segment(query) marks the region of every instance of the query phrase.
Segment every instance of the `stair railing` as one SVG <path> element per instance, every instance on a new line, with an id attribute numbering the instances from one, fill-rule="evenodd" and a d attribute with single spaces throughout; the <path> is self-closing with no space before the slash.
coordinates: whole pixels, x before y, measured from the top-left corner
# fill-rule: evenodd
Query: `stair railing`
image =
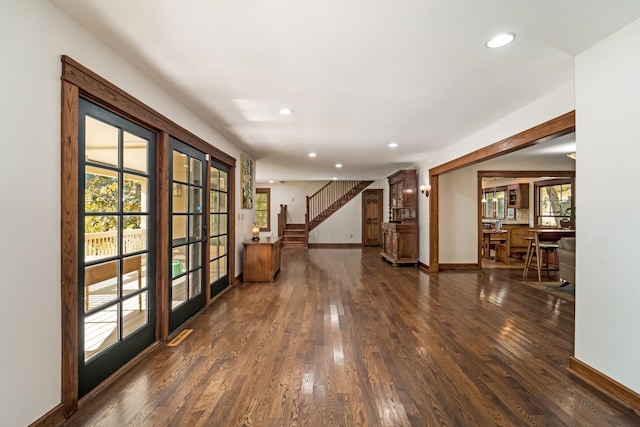
<path id="1" fill-rule="evenodd" d="M 334 180 L 329 182 L 312 195 L 307 197 L 307 218 L 306 225 L 313 221 L 333 206 L 361 183 L 361 181 L 341 180 Z"/>
<path id="2" fill-rule="evenodd" d="M 280 204 L 280 212 L 278 215 L 278 237 L 282 237 L 284 235 L 284 231 L 286 227 L 287 207 L 287 205 Z"/>
<path id="3" fill-rule="evenodd" d="M 305 214 L 305 224 L 304 222 L 305 229 L 304 227 L 305 233 L 305 238 L 304 243 L 305 241 L 305 247 L 309 248 L 308 247 L 309 239 L 309 227 L 308 214 Z"/>

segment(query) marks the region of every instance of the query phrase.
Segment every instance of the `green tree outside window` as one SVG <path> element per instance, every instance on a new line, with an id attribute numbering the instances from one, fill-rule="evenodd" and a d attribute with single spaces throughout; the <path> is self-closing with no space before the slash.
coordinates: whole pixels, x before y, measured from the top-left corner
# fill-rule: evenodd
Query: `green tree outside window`
<path id="1" fill-rule="evenodd" d="M 87 213 L 95 212 L 108 213 L 113 212 L 114 214 L 118 212 L 118 179 L 114 177 L 110 177 L 98 175 L 86 174 L 85 207 Z M 124 180 L 124 191 L 122 212 L 141 212 L 142 186 L 140 182 L 129 180 Z M 87 233 L 102 232 L 112 231 L 117 229 L 117 220 L 115 215 L 88 215 L 85 220 L 85 229 Z M 130 215 L 125 215 L 123 221 L 123 229 L 141 229 L 141 220 L 140 216 Z"/>
<path id="2" fill-rule="evenodd" d="M 270 188 L 257 188 L 256 191 L 255 208 L 256 222 L 258 222 L 261 231 L 270 231 L 270 217 L 269 213 L 270 209 Z"/>

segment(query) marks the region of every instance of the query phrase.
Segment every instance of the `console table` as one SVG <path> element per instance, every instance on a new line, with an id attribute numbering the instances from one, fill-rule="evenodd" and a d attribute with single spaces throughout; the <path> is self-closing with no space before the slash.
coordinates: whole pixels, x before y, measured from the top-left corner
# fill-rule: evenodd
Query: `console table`
<path id="1" fill-rule="evenodd" d="M 273 281 L 276 274 L 280 269 L 281 261 L 281 239 L 278 237 L 261 237 L 258 241 L 248 240 L 243 242 L 244 249 L 243 260 L 243 282 L 269 282 Z"/>

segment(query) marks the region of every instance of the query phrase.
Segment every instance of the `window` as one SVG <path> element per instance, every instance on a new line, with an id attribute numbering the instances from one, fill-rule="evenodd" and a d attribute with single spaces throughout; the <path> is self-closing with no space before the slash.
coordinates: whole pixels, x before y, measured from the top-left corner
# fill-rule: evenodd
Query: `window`
<path id="1" fill-rule="evenodd" d="M 483 218 L 506 218 L 506 189 L 492 189 L 492 191 L 484 191 L 484 198 L 487 202 L 483 202 Z"/>
<path id="2" fill-rule="evenodd" d="M 573 205 L 573 188 L 571 179 L 556 179 L 536 182 L 534 184 L 535 220 L 537 225 L 541 226 L 560 227 L 560 221 L 572 211 Z"/>
<path id="3" fill-rule="evenodd" d="M 260 231 L 269 232 L 270 230 L 270 188 L 256 188 L 256 201 L 255 208 L 256 222 L 258 222 L 260 227 Z"/>

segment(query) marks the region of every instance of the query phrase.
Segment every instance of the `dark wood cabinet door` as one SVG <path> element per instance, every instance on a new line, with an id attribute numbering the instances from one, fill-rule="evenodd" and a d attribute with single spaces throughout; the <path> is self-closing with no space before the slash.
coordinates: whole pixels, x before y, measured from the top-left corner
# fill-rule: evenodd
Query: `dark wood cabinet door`
<path id="1" fill-rule="evenodd" d="M 383 189 L 371 189 L 369 190 L 365 190 L 362 194 L 362 240 L 363 246 L 380 246 L 382 242 L 382 222 L 383 210 L 382 205 Z"/>

